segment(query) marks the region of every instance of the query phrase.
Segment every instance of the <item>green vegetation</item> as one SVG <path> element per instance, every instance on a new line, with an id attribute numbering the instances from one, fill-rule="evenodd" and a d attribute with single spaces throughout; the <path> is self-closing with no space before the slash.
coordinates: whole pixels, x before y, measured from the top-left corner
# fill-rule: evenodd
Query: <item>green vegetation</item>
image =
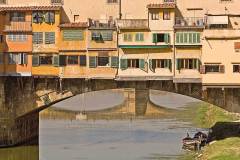
<path id="1" fill-rule="evenodd" d="M 203 153 L 203 157 L 202 155 L 201 160 L 235 160 L 239 160 L 240 158 L 240 138 L 234 137 L 236 138 L 230 138 L 219 141 L 216 142 L 211 145 L 208 146 L 204 148 Z"/>
<path id="2" fill-rule="evenodd" d="M 235 114 L 230 113 L 216 106 L 210 104 L 204 103 L 200 103 L 196 104 L 196 103 L 190 106 L 186 107 L 186 110 L 182 112 L 187 117 L 183 117 L 188 120 L 192 120 L 193 124 L 200 128 L 210 128 L 215 125 L 216 122 L 230 122 L 234 121 L 239 120 L 239 117 Z M 193 159 L 202 160 L 239 160 L 240 158 L 240 138 L 238 137 L 232 137 L 223 140 L 217 141 L 214 143 L 210 145 L 205 147 L 203 151 L 197 155 L 195 153 L 191 153 L 191 152 L 179 158 L 179 160 L 195 160 Z M 196 106 L 197 107 L 192 107 L 192 106 Z"/>
<path id="3" fill-rule="evenodd" d="M 197 107 L 194 118 L 193 119 L 194 124 L 198 127 L 203 128 L 210 128 L 217 122 L 230 122 L 235 121 L 237 120 L 237 116 L 226 111 L 216 106 L 205 103 L 201 103 L 197 105 Z"/>

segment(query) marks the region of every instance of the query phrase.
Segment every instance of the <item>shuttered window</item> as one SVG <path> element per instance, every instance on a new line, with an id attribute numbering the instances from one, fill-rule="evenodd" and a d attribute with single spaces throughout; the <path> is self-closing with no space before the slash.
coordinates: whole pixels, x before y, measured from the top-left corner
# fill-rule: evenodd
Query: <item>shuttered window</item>
<path id="1" fill-rule="evenodd" d="M 201 63 L 199 59 L 178 59 L 176 60 L 177 62 L 177 70 L 186 69 L 198 69 L 199 71 Z"/>
<path id="2" fill-rule="evenodd" d="M 55 32 L 45 32 L 45 44 L 55 44 Z"/>
<path id="3" fill-rule="evenodd" d="M 19 53 L 18 56 L 18 64 L 25 65 L 23 64 L 27 64 L 28 60 L 27 58 L 28 58 L 27 54 L 25 53 Z"/>
<path id="4" fill-rule="evenodd" d="M 89 56 L 89 68 L 96 68 L 97 66 L 97 57 L 93 56 Z"/>
<path id="5" fill-rule="evenodd" d="M 112 31 L 101 31 L 101 33 L 103 41 L 112 41 L 113 33 Z"/>
<path id="6" fill-rule="evenodd" d="M 87 62 L 86 55 L 80 55 L 79 58 L 80 62 L 80 66 L 86 66 L 87 64 Z"/>
<path id="7" fill-rule="evenodd" d="M 118 68 L 119 62 L 119 60 L 117 56 L 112 56 L 111 59 L 111 67 L 114 68 Z"/>
<path id="8" fill-rule="evenodd" d="M 63 33 L 63 40 L 66 41 L 76 41 L 83 40 L 84 39 L 83 32 L 82 30 L 64 30 Z"/>
<path id="9" fill-rule="evenodd" d="M 35 13 L 34 11 L 32 15 L 33 21 L 33 23 L 43 23 L 44 21 L 44 15 L 42 11 L 35 11 Z"/>
<path id="10" fill-rule="evenodd" d="M 135 41 L 140 42 L 144 41 L 144 34 L 142 33 L 136 33 L 135 37 Z"/>
<path id="11" fill-rule="evenodd" d="M 124 33 L 126 34 L 123 34 L 123 38 L 124 42 L 131 42 L 132 40 L 132 34 L 128 33 Z"/>
<path id="12" fill-rule="evenodd" d="M 126 70 L 128 67 L 128 60 L 126 59 L 121 59 L 120 63 L 120 67 L 122 70 Z"/>
<path id="13" fill-rule="evenodd" d="M 45 22 L 47 23 L 51 23 L 51 24 L 55 23 L 55 13 L 53 11 L 49 11 L 45 13 Z"/>
<path id="14" fill-rule="evenodd" d="M 32 66 L 35 67 L 39 66 L 40 62 L 39 55 L 33 55 L 32 58 Z"/>
<path id="15" fill-rule="evenodd" d="M 113 37 L 113 32 L 111 31 L 92 31 L 92 40 L 97 41 L 112 41 Z"/>
<path id="16" fill-rule="evenodd" d="M 176 43 L 179 44 L 197 44 L 201 43 L 200 37 L 201 39 L 200 33 L 194 32 L 178 32 L 180 33 L 176 33 Z"/>
<path id="17" fill-rule="evenodd" d="M 164 33 L 153 33 L 152 37 L 153 36 L 152 42 L 155 43 L 163 43 L 161 42 L 169 43 L 170 41 L 170 34 L 168 33 L 162 34 Z"/>
<path id="18" fill-rule="evenodd" d="M 18 55 L 14 53 L 8 53 L 8 64 L 16 64 L 17 63 L 17 59 Z"/>
<path id="19" fill-rule="evenodd" d="M 41 32 L 33 32 L 33 44 L 42 44 L 43 42 L 43 33 Z"/>

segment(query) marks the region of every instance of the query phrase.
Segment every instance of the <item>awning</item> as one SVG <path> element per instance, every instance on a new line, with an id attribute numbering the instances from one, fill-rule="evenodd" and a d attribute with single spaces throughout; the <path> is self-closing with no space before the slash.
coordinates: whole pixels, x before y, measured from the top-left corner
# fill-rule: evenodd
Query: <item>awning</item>
<path id="1" fill-rule="evenodd" d="M 228 24 L 229 23 L 229 19 L 228 16 L 208 16 L 208 24 L 212 25 L 215 24 Z"/>

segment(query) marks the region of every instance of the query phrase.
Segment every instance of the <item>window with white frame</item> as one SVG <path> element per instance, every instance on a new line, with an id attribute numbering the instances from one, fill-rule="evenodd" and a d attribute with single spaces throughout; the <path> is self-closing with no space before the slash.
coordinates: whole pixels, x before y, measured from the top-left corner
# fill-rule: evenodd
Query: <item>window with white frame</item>
<path id="1" fill-rule="evenodd" d="M 11 33 L 7 35 L 8 39 L 8 41 L 17 42 L 23 42 L 27 41 L 27 35 L 23 33 Z"/>
<path id="2" fill-rule="evenodd" d="M 166 11 L 168 10 L 164 11 L 163 12 L 163 20 L 170 20 L 171 18 L 170 11 Z"/>
<path id="3" fill-rule="evenodd" d="M 160 13 L 158 12 L 152 12 L 150 13 L 151 19 L 152 20 L 159 20 L 160 18 Z"/>

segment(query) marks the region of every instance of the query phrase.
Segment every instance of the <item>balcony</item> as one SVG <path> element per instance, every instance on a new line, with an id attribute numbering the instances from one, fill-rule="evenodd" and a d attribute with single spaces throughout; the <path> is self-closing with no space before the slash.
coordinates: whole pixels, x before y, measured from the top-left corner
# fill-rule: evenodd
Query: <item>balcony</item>
<path id="1" fill-rule="evenodd" d="M 89 29 L 116 29 L 116 25 L 114 20 L 110 19 L 104 19 L 96 20 L 90 19 L 88 20 L 89 22 Z"/>
<path id="2" fill-rule="evenodd" d="M 51 0 L 51 5 L 63 5 L 64 3 L 64 1 L 62 0 Z"/>
<path id="3" fill-rule="evenodd" d="M 186 29 L 190 28 L 203 29 L 205 28 L 205 19 L 202 17 L 186 17 L 182 18 L 178 17 L 175 19 L 175 23 L 174 28 L 176 29 L 180 28 L 178 29 L 183 29 L 187 28 Z"/>
<path id="4" fill-rule="evenodd" d="M 6 32 L 31 32 L 32 30 L 32 23 L 29 21 L 23 21 L 15 22 L 17 21 L 12 21 L 10 22 L 8 23 L 10 24 L 6 24 L 4 30 Z"/>
<path id="5" fill-rule="evenodd" d="M 148 20 L 146 19 L 120 19 L 122 20 L 118 20 L 117 23 L 118 27 L 121 29 L 149 29 Z"/>

